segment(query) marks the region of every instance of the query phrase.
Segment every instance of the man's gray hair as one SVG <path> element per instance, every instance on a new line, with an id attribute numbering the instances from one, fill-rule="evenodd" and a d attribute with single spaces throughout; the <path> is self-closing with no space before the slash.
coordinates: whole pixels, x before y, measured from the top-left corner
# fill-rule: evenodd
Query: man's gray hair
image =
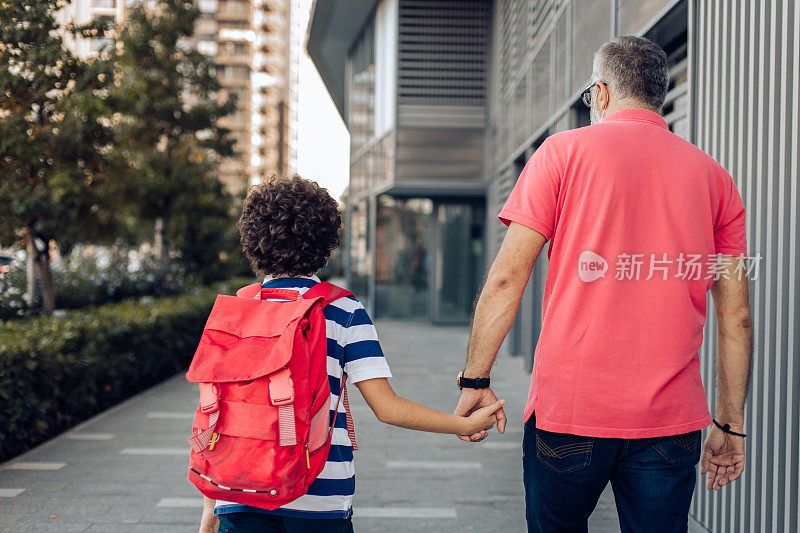
<path id="1" fill-rule="evenodd" d="M 603 81 L 608 83 L 618 99 L 631 98 L 659 112 L 665 100 L 668 87 L 667 57 L 663 49 L 651 40 L 641 37 L 624 35 L 617 37 L 604 43 L 594 55 L 593 66 L 593 81 Z"/>

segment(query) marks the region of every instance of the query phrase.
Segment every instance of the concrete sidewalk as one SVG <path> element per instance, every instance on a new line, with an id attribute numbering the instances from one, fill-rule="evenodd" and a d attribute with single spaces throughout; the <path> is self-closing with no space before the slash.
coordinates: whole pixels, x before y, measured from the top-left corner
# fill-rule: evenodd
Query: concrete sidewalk
<path id="1" fill-rule="evenodd" d="M 0 466 L 0 531 L 196 532 L 203 500 L 185 478 L 188 456 L 188 438 L 198 390 L 179 375 L 80 425 L 24 455 Z M 462 530 L 512 532 L 525 531 L 521 460 L 522 414 L 530 376 L 518 358 L 499 357 L 493 373 L 493 387 L 507 402 L 506 411 L 510 420 L 505 436 L 494 431 L 482 444 L 466 444 L 452 436 L 421 433 L 388 426 L 377 421 L 353 386 L 351 400 L 360 450 L 356 457 L 357 483 L 355 529 L 360 533 L 383 532 L 437 532 Z M 458 397 L 454 376 L 463 365 L 467 339 L 466 327 L 436 327 L 415 323 L 378 322 L 377 328 L 394 376 L 391 383 L 400 394 L 440 410 L 451 411 Z M 590 520 L 590 531 L 620 531 L 609 484 Z"/>

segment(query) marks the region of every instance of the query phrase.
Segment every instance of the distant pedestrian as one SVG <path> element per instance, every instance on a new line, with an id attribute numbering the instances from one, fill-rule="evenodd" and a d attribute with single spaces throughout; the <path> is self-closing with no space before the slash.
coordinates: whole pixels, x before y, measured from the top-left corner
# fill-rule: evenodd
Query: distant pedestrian
<path id="1" fill-rule="evenodd" d="M 355 384 L 376 416 L 385 423 L 406 428 L 439 433 L 469 434 L 489 429 L 495 424 L 495 413 L 505 402 L 497 401 L 464 417 L 442 413 L 396 395 L 387 379 L 392 376 L 378 340 L 377 332 L 364 307 L 356 298 L 348 296 L 334 300 L 323 308 L 327 338 L 327 366 L 331 395 L 332 442 L 325 467 L 304 496 L 274 510 L 206 498 L 200 528 L 200 533 L 218 532 L 303 533 L 341 533 L 352 531 L 352 501 L 355 490 L 354 448 L 344 406 L 339 400 L 343 373 L 347 374 L 347 382 Z M 321 281 L 316 275 L 339 243 L 341 219 L 337 203 L 315 182 L 294 176 L 273 179 L 250 190 L 244 202 L 242 214 L 238 224 L 243 251 L 256 274 L 264 277 L 263 288 L 296 290 L 301 295 Z M 251 420 L 250 425 L 278 422 Z M 224 411 L 218 418 L 223 423 Z M 237 493 L 233 487 L 232 500 Z"/>
<path id="2" fill-rule="evenodd" d="M 623 35 L 604 44 L 594 55 L 592 83 L 582 95 L 590 109 L 592 125 L 555 134 L 546 139 L 529 160 L 498 218 L 509 228 L 477 302 L 464 378 L 487 378 L 500 345 L 511 326 L 535 262 L 547 240 L 549 263 L 543 297 L 542 326 L 535 352 L 529 397 L 524 416 L 523 465 L 528 531 L 587 531 L 587 520 L 610 480 L 623 532 L 686 532 L 689 508 L 696 482 L 696 465 L 700 459 L 709 489 L 717 490 L 741 476 L 744 465 L 744 408 L 751 369 L 752 335 L 746 268 L 745 209 L 731 175 L 708 154 L 671 132 L 660 113 L 668 88 L 668 66 L 665 51 L 648 39 Z M 706 294 L 711 289 L 717 315 L 717 399 L 714 420 L 709 411 L 699 369 L 699 355 L 706 315 Z M 496 400 L 491 389 L 463 389 L 455 414 L 465 415 Z M 701 444 L 701 429 L 713 424 L 705 441 Z M 477 432 L 470 440 L 482 440 L 487 432 Z M 504 413 L 500 413 L 499 431 L 505 429 Z"/>

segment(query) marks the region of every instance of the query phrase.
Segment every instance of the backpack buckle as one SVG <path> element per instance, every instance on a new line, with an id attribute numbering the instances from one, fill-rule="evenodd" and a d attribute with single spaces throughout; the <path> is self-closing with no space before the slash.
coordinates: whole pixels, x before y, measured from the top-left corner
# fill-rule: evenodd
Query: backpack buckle
<path id="1" fill-rule="evenodd" d="M 288 368 L 284 368 L 279 371 L 274 373 L 269 376 L 269 389 L 271 405 L 276 406 L 287 405 L 293 403 L 294 399 L 294 394 L 293 385 L 290 372 Z"/>

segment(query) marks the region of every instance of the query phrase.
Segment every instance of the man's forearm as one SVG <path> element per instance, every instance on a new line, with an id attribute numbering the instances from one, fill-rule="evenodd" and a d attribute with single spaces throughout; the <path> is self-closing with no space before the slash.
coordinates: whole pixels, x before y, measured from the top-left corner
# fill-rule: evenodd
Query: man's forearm
<path id="1" fill-rule="evenodd" d="M 469 345 L 468 357 L 464 375 L 470 378 L 488 376 L 498 351 L 514 320 L 525 285 L 517 281 L 512 281 L 490 272 L 477 304 L 475 312 Z"/>
<path id="2" fill-rule="evenodd" d="M 534 264 L 546 241 L 545 237 L 536 231 L 513 221 L 509 227 L 498 254 L 491 267 L 477 303 L 473 320 L 467 363 L 463 376 L 469 378 L 488 376 L 497 353 L 514 320 L 524 290 L 530 277 Z"/>
<path id="3" fill-rule="evenodd" d="M 723 275 L 715 281 L 711 290 L 714 300 L 717 322 L 717 399 L 715 417 L 721 424 L 728 423 L 739 427 L 743 424 L 744 408 L 750 379 L 752 364 L 752 327 L 749 297 L 749 283 L 743 273 L 746 272 L 743 258 L 723 256 L 719 258 L 719 267 Z"/>
<path id="4" fill-rule="evenodd" d="M 717 371 L 717 399 L 715 417 L 720 423 L 743 424 L 743 414 L 752 368 L 752 329 L 749 315 L 743 317 L 727 331 L 720 331 L 718 336 Z"/>

